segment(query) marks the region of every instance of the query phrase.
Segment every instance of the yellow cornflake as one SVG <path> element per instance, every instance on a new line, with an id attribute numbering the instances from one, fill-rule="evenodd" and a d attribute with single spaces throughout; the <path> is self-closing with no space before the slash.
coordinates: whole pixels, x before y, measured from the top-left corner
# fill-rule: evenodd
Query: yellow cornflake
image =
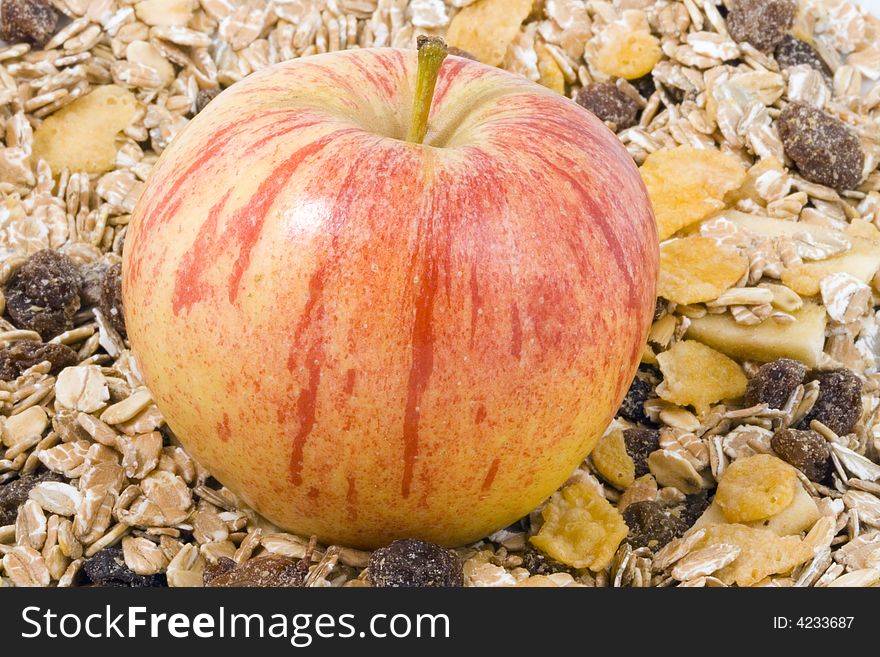
<path id="1" fill-rule="evenodd" d="M 603 72 L 609 75 L 629 79 L 638 78 L 650 72 L 663 56 L 659 40 L 651 34 L 650 29 L 634 29 L 624 21 L 618 21 L 609 24 L 600 35 L 600 44 L 594 60 L 596 66 Z"/>
<path id="2" fill-rule="evenodd" d="M 740 555 L 730 564 L 714 573 L 723 583 L 750 586 L 771 575 L 788 573 L 795 567 L 811 558 L 813 551 L 810 544 L 796 536 L 780 537 L 770 530 L 754 528 L 739 524 L 718 524 L 705 527 L 705 534 L 696 545 L 694 549 L 702 548 L 720 544 L 733 544 L 741 549 Z"/>
<path id="3" fill-rule="evenodd" d="M 676 343 L 668 350 L 656 356 L 665 380 L 657 388 L 658 395 L 664 400 L 680 405 L 691 405 L 700 414 L 706 412 L 711 404 L 723 399 L 731 399 L 741 397 L 745 392 L 747 379 L 741 368 L 736 362 L 719 352 L 696 341 L 687 340 Z"/>
<path id="4" fill-rule="evenodd" d="M 732 247 L 719 245 L 714 239 L 698 236 L 690 236 L 663 244 L 660 250 L 660 273 L 658 285 L 658 295 L 670 301 L 680 304 L 691 304 L 711 301 L 730 288 L 741 278 L 748 268 L 748 259 Z"/>
<path id="5" fill-rule="evenodd" d="M 694 148 L 689 146 L 681 146 L 671 149 L 662 149 L 650 154 L 639 169 L 653 205 L 658 227 L 659 240 L 665 240 L 681 229 L 704 219 L 725 207 L 724 197 L 727 193 L 740 188 L 745 178 L 746 172 L 736 157 L 716 150 Z"/>
<path id="6" fill-rule="evenodd" d="M 770 518 L 790 506 L 795 496 L 798 481 L 795 469 L 777 457 L 767 454 L 760 454 L 754 456 L 737 459 L 726 468 L 718 484 L 715 500 L 728 521 L 736 523 L 748 522 Z"/>
<path id="7" fill-rule="evenodd" d="M 521 25 L 531 12 L 532 6 L 531 0 L 479 0 L 458 11 L 450 23 L 446 38 L 448 45 L 459 48 L 471 54 L 483 63 L 493 66 L 499 66 L 502 62 L 509 46 L 518 34 Z"/>
<path id="8" fill-rule="evenodd" d="M 594 467 L 604 479 L 619 489 L 626 489 L 635 481 L 635 464 L 627 452 L 622 430 L 616 429 L 600 438 L 590 455 Z"/>
<path id="9" fill-rule="evenodd" d="M 33 149 L 35 159 L 45 159 L 55 174 L 66 168 L 73 172 L 100 173 L 111 170 L 115 164 L 117 151 L 115 141 L 117 134 L 129 125 L 135 114 L 138 103 L 133 93 L 115 85 L 102 85 L 49 116 L 35 131 Z"/>
<path id="10" fill-rule="evenodd" d="M 540 74 L 539 83 L 546 87 L 561 94 L 565 94 L 565 79 L 562 71 L 558 63 L 552 56 L 546 46 L 540 43 L 535 43 L 535 49 L 538 59 L 537 65 Z"/>
<path id="11" fill-rule="evenodd" d="M 553 559 L 576 568 L 588 568 L 595 571 L 602 569 L 609 565 L 618 547 L 628 533 L 628 529 L 621 516 L 611 504 L 587 483 L 581 482 L 566 487 L 554 494 L 542 511 L 544 523 L 537 535 L 531 538 L 531 542 Z"/>

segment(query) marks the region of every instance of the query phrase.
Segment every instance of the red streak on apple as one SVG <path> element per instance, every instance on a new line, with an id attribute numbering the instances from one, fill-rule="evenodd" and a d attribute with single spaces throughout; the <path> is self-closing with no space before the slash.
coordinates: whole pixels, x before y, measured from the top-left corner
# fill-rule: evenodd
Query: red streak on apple
<path id="1" fill-rule="evenodd" d="M 146 381 L 174 433 L 214 476 L 280 527 L 351 545 L 373 547 L 407 535 L 453 545 L 477 539 L 527 513 L 566 479 L 610 421 L 634 373 L 653 313 L 657 260 L 656 232 L 647 196 L 632 160 L 611 132 L 575 103 L 514 75 L 454 56 L 446 60 L 438 80 L 425 146 L 404 142 L 415 74 L 415 53 L 390 49 L 362 49 L 305 58 L 259 71 L 222 93 L 165 149 L 132 217 L 125 244 L 123 289 L 128 331 Z"/>
<path id="2" fill-rule="evenodd" d="M 318 335 L 307 349 L 304 364 L 308 374 L 308 384 L 301 388 L 296 398 L 295 407 L 296 422 L 291 422 L 291 408 L 285 403 L 278 408 L 279 421 L 283 426 L 296 428 L 291 447 L 289 471 L 291 482 L 295 485 L 301 484 L 302 455 L 305 443 L 314 426 L 316 410 L 318 387 L 324 360 L 322 336 Z M 295 372 L 304 348 L 302 344 L 303 335 L 312 322 L 320 323 L 324 315 L 323 290 L 325 271 L 324 267 L 319 267 L 312 275 L 309 284 L 309 296 L 293 336 L 291 347 L 287 362 L 287 369 L 291 372 Z"/>
<path id="3" fill-rule="evenodd" d="M 475 417 L 475 424 L 478 425 L 482 423 L 487 417 L 487 413 L 484 405 L 480 404 L 477 409 Z"/>
<path id="4" fill-rule="evenodd" d="M 518 305 L 514 302 L 510 308 L 511 336 L 511 345 L 510 350 L 511 354 L 515 359 L 520 360 L 522 349 L 522 326 L 520 321 Z"/>
<path id="5" fill-rule="evenodd" d="M 488 491 L 491 487 L 497 473 L 500 462 L 500 460 L 497 456 L 492 462 L 484 480 L 481 487 L 481 491 Z"/>
<path id="6" fill-rule="evenodd" d="M 350 396 L 353 392 L 356 380 L 356 376 L 357 372 L 353 369 L 349 369 L 346 373 L 346 379 L 344 389 L 345 395 Z"/>
<path id="7" fill-rule="evenodd" d="M 474 343 L 474 339 L 477 323 L 483 302 L 479 289 L 479 283 L 477 273 L 476 264 L 472 262 L 470 273 L 471 310 L 470 333 L 470 347 L 473 348 Z"/>
<path id="8" fill-rule="evenodd" d="M 212 260 L 203 256 L 209 253 L 216 238 L 218 221 L 221 213 L 225 208 L 229 194 L 228 190 L 221 199 L 209 209 L 206 220 L 199 231 L 191 249 L 182 256 L 182 261 L 175 277 L 174 295 L 172 302 L 172 311 L 177 317 L 184 311 L 205 298 L 209 291 L 207 285 L 203 280 L 204 274 L 212 265 Z M 172 201 L 171 205 L 180 202 Z"/>
<path id="9" fill-rule="evenodd" d="M 412 331 L 412 361 L 407 386 L 407 395 L 403 429 L 404 451 L 404 467 L 401 491 L 404 498 L 409 496 L 414 464 L 418 454 L 419 444 L 419 423 L 420 403 L 433 371 L 434 357 L 434 335 L 433 324 L 434 300 L 437 290 L 437 265 L 432 261 L 427 264 L 428 270 L 422 274 L 415 302 L 415 315 Z M 432 239 L 429 234 L 426 239 Z"/>
<path id="10" fill-rule="evenodd" d="M 229 424 L 229 418 L 228 414 L 224 413 L 221 421 L 217 425 L 217 431 L 218 435 L 222 441 L 227 442 L 229 441 L 231 434 L 231 430 Z"/>

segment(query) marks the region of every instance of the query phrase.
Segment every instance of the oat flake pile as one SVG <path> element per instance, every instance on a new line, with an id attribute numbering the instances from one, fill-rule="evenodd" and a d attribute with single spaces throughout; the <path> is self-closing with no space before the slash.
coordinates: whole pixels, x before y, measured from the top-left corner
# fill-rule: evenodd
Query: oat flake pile
<path id="1" fill-rule="evenodd" d="M 880 204 L 880 85 L 880 20 L 841 0 L 276 0 L 0 0 L 0 355 L 0 586 L 449 586 L 871 586 L 880 583 Z M 272 63 L 315 53 L 364 46 L 413 47 L 418 34 L 441 34 L 462 54 L 514 71 L 575 99 L 613 128 L 638 164 L 654 205 L 662 244 L 657 311 L 641 368 L 613 424 L 589 458 L 542 508 L 478 544 L 452 551 L 414 540 L 398 541 L 371 554 L 283 533 L 241 504 L 180 448 L 145 388 L 127 344 L 120 294 L 120 261 L 129 215 L 160 152 L 217 91 Z"/>

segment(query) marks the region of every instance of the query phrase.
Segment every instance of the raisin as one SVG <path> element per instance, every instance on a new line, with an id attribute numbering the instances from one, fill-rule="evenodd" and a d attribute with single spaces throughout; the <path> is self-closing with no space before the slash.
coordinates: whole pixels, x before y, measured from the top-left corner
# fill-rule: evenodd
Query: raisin
<path id="1" fill-rule="evenodd" d="M 791 359 L 782 358 L 772 362 L 762 365 L 754 376 L 748 382 L 744 399 L 747 407 L 766 402 L 770 408 L 779 409 L 784 407 L 794 390 L 803 382 L 807 372 L 806 367 L 799 362 Z"/>
<path id="2" fill-rule="evenodd" d="M 646 100 L 656 92 L 656 85 L 654 81 L 653 74 L 650 73 L 640 77 L 629 81 L 636 89 L 642 97 Z"/>
<path id="3" fill-rule="evenodd" d="M 818 420 L 839 435 L 844 435 L 852 432 L 862 413 L 862 381 L 848 369 L 840 369 L 816 373 L 810 378 L 819 382 L 819 395 L 813 407 L 801 422 L 798 428 L 808 428 L 811 420 Z"/>
<path id="4" fill-rule="evenodd" d="M 17 328 L 34 330 L 45 340 L 73 327 L 73 318 L 80 307 L 79 292 L 81 277 L 75 264 L 66 256 L 51 250 L 42 250 L 30 256 L 20 268 L 12 274 L 5 286 L 8 313 Z"/>
<path id="5" fill-rule="evenodd" d="M 449 46 L 447 50 L 449 55 L 457 56 L 475 61 L 478 61 L 474 55 L 467 51 L 453 46 Z"/>
<path id="6" fill-rule="evenodd" d="M 611 83 L 590 83 L 579 91 L 576 97 L 577 103 L 594 114 L 600 119 L 615 124 L 618 131 L 631 127 L 636 124 L 639 108 L 636 102 Z"/>
<path id="7" fill-rule="evenodd" d="M 80 290 L 81 306 L 96 306 L 100 305 L 105 276 L 109 266 L 105 261 L 99 261 L 81 268 L 81 278 L 82 282 Z"/>
<path id="8" fill-rule="evenodd" d="M 0 39 L 9 43 L 28 42 L 38 47 L 42 47 L 51 37 L 55 31 L 59 15 L 49 2 L 45 0 L 1 0 L 0 5 Z"/>
<path id="9" fill-rule="evenodd" d="M 655 310 L 653 319 L 656 321 L 663 317 L 663 316 L 667 311 L 667 307 L 666 303 L 662 298 L 657 298 L 655 305 Z"/>
<path id="10" fill-rule="evenodd" d="M 203 576 L 206 586 L 213 587 L 257 587 L 266 588 L 273 587 L 302 587 L 308 574 L 308 566 L 311 558 L 298 560 L 273 554 L 252 559 L 238 565 L 227 563 L 232 560 L 221 558 L 211 571 L 206 570 Z"/>
<path id="11" fill-rule="evenodd" d="M 667 508 L 655 501 L 648 500 L 630 504 L 623 513 L 624 521 L 629 529 L 629 533 L 626 540 L 633 548 L 647 547 L 653 551 L 658 550 L 674 539 L 684 534 L 688 527 L 687 523 Z"/>
<path id="12" fill-rule="evenodd" d="M 626 451 L 635 464 L 635 476 L 639 477 L 649 473 L 648 462 L 648 458 L 650 454 L 659 449 L 659 431 L 651 429 L 639 428 L 631 428 L 624 430 L 623 434 Z"/>
<path id="13" fill-rule="evenodd" d="M 121 547 L 110 547 L 101 550 L 83 563 L 83 570 L 87 577 L 96 585 L 108 587 L 167 587 L 167 579 L 164 574 L 146 575 L 138 575 L 126 566 Z"/>
<path id="14" fill-rule="evenodd" d="M 757 49 L 767 52 L 771 51 L 783 38 L 792 24 L 797 10 L 797 4 L 792 0 L 737 0 L 732 6 L 726 18 L 727 26 L 731 37 L 738 42 L 748 42 Z"/>
<path id="15" fill-rule="evenodd" d="M 401 539 L 373 552 L 369 560 L 368 568 L 371 582 L 375 587 L 457 587 L 463 585 L 463 573 L 461 559 L 452 551 L 431 543 L 415 539 Z"/>
<path id="16" fill-rule="evenodd" d="M 528 570 L 531 575 L 549 575 L 562 572 L 573 574 L 574 570 L 564 564 L 555 560 L 540 552 L 528 543 L 525 549 L 521 556 L 523 561 L 522 566 Z"/>
<path id="17" fill-rule="evenodd" d="M 633 380 L 627 393 L 618 410 L 618 415 L 633 423 L 640 424 L 653 424 L 644 409 L 644 403 L 655 396 L 654 391 L 654 386 L 644 377 L 637 375 Z"/>
<path id="18" fill-rule="evenodd" d="M 21 341 L 12 343 L 9 347 L 0 348 L 0 380 L 12 380 L 16 378 L 29 368 L 44 361 L 49 361 L 52 365 L 50 373 L 55 374 L 66 367 L 76 365 L 78 361 L 77 353 L 66 345 L 33 341 Z"/>
<path id="19" fill-rule="evenodd" d="M 229 573 L 236 568 L 237 564 L 234 560 L 227 557 L 219 557 L 215 563 L 208 562 L 203 571 L 203 582 L 206 586 L 210 586 L 210 582 L 218 577 Z"/>
<path id="20" fill-rule="evenodd" d="M 25 474 L 4 484 L 0 485 L 0 526 L 14 523 L 16 518 L 18 507 L 26 501 L 31 490 L 39 483 L 46 481 L 62 482 L 63 478 L 59 474 L 45 470 L 37 474 Z"/>
<path id="21" fill-rule="evenodd" d="M 824 481 L 830 475 L 832 466 L 830 449 L 826 440 L 816 432 L 811 430 L 781 429 L 775 433 L 771 440 L 771 446 L 779 457 L 805 474 L 810 480 L 818 482 Z"/>
<path id="22" fill-rule="evenodd" d="M 681 104 L 687 96 L 687 92 L 681 88 L 667 84 L 663 87 L 666 92 L 668 98 L 671 103 L 675 105 Z"/>
<path id="23" fill-rule="evenodd" d="M 776 124 L 786 155 L 794 161 L 803 177 L 810 181 L 838 189 L 852 189 L 860 182 L 864 161 L 864 155 L 857 135 L 840 120 L 814 108 L 798 103 L 790 103 L 778 116 Z"/>
<path id="24" fill-rule="evenodd" d="M 673 511 L 677 515 L 682 519 L 688 527 L 692 526 L 710 505 L 709 495 L 709 491 L 705 490 L 699 492 L 694 494 L 686 495 L 684 503 L 676 506 Z"/>
<path id="25" fill-rule="evenodd" d="M 197 93 L 196 104 L 196 114 L 200 113 L 210 102 L 220 94 L 222 90 L 219 88 L 213 88 L 211 89 L 205 89 L 201 90 Z"/>
<path id="26" fill-rule="evenodd" d="M 122 288 L 122 267 L 118 262 L 107 270 L 103 280 L 100 303 L 101 311 L 108 322 L 123 338 L 127 336 L 123 311 Z"/>
<path id="27" fill-rule="evenodd" d="M 807 65 L 817 70 L 826 75 L 830 75 L 830 70 L 813 46 L 806 42 L 802 41 L 787 33 L 775 48 L 775 57 L 781 68 L 786 68 L 801 65 Z"/>

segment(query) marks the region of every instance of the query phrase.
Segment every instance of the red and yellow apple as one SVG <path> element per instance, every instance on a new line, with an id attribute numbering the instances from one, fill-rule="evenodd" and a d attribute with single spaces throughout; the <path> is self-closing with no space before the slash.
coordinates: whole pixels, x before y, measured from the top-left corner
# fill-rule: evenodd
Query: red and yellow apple
<path id="1" fill-rule="evenodd" d="M 654 218 L 636 167 L 610 130 L 574 102 L 512 74 L 452 56 L 440 68 L 424 142 L 408 141 L 417 75 L 416 51 L 364 49 L 310 57 L 267 68 L 234 85 L 209 104 L 162 154 L 130 223 L 125 246 L 123 287 L 127 328 L 139 365 L 159 407 L 185 447 L 219 480 L 271 521 L 291 531 L 353 546 L 374 547 L 404 536 L 454 545 L 480 538 L 529 512 L 569 477 L 613 416 L 636 369 L 654 309 L 658 254 Z"/>

